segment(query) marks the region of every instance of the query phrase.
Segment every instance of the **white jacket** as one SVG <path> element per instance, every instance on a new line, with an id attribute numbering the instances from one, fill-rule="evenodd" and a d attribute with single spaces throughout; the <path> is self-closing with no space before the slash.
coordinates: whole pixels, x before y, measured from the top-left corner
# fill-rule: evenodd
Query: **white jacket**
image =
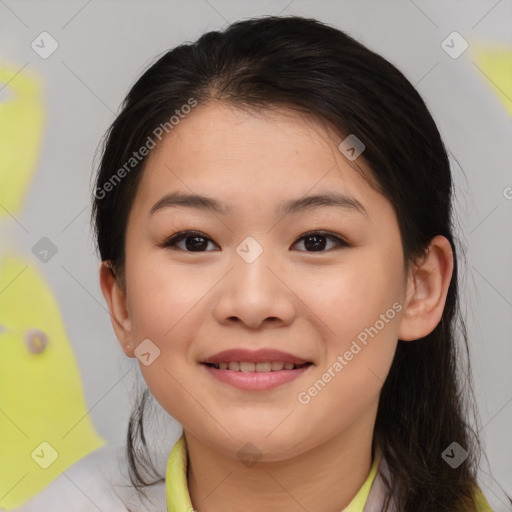
<path id="1" fill-rule="evenodd" d="M 150 501 L 140 500 L 129 479 L 127 472 L 127 464 L 125 456 L 125 447 L 123 442 L 104 446 L 92 452 L 78 461 L 66 470 L 42 491 L 27 502 L 22 506 L 12 510 L 19 512 L 130 512 L 166 511 L 166 495 L 165 482 L 144 488 Z M 165 468 L 168 454 L 161 454 L 155 458 L 155 464 L 161 475 L 165 475 Z"/>
<path id="2" fill-rule="evenodd" d="M 128 476 L 124 444 L 119 443 L 105 446 L 87 455 L 65 471 L 40 493 L 29 501 L 25 505 L 13 510 L 21 512 L 167 512 L 166 487 L 164 482 L 144 488 L 148 498 L 141 498 L 132 486 Z M 362 486 L 371 485 L 365 502 L 356 504 L 357 496 L 344 511 L 380 512 L 386 495 L 386 487 L 383 479 L 384 475 L 389 480 L 389 472 L 385 459 L 381 459 L 379 454 L 372 467 L 375 477 L 372 483 L 370 479 Z M 176 491 L 171 501 L 176 502 L 174 496 L 188 496 L 186 480 L 186 444 L 182 451 L 173 449 L 173 458 L 175 471 L 171 473 L 177 482 L 169 482 L 171 491 Z M 165 475 L 170 453 L 152 453 L 153 462 L 160 475 Z M 479 494 L 479 512 L 492 512 L 483 494 L 477 489 Z M 168 512 L 193 512 L 191 506 L 189 510 L 173 510 Z M 396 508 L 392 502 L 390 512 Z"/>

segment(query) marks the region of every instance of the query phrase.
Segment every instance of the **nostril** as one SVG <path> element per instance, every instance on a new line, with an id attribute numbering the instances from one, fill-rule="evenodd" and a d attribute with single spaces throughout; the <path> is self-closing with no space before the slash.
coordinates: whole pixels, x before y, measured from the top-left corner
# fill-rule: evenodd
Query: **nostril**
<path id="1" fill-rule="evenodd" d="M 25 332 L 25 342 L 29 351 L 34 354 L 38 354 L 44 351 L 48 343 L 48 339 L 47 334 L 43 331 L 39 329 L 32 329 Z"/>

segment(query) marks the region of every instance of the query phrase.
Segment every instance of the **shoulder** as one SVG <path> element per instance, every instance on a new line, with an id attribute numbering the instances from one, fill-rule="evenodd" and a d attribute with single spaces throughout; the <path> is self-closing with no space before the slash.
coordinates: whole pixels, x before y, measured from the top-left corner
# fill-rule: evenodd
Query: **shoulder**
<path id="1" fill-rule="evenodd" d="M 475 497 L 475 501 L 477 508 L 476 507 L 477 512 L 493 512 L 483 493 L 480 488 L 476 486 L 474 491 Z"/>
<path id="2" fill-rule="evenodd" d="M 366 505 L 363 512 L 376 512 L 382 510 L 382 507 L 388 497 L 391 499 L 387 509 L 391 512 L 395 512 L 398 508 L 395 500 L 393 496 L 389 496 L 389 491 L 391 483 L 391 474 L 385 457 L 382 457 L 379 463 L 378 471 L 371 487 Z M 479 486 L 475 486 L 474 490 L 475 508 L 475 512 L 494 512 Z M 459 512 L 465 512 L 464 509 Z"/>
<path id="3" fill-rule="evenodd" d="M 93 510 L 100 510 L 104 512 L 134 512 L 141 509 L 140 500 L 137 505 L 137 495 L 128 477 L 124 454 L 124 446 L 121 442 L 102 447 L 89 454 L 64 471 L 50 484 L 42 491 L 31 499 L 21 507 L 14 509 L 15 512 L 89 512 Z M 145 510 L 165 510 L 165 483 L 147 487 L 146 492 L 151 501 L 151 508 L 141 508 Z"/>

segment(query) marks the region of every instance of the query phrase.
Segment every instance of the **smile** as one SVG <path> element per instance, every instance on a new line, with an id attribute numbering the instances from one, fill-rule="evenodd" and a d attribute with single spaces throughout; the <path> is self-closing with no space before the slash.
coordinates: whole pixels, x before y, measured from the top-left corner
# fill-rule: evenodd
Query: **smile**
<path id="1" fill-rule="evenodd" d="M 231 362 L 207 363 L 201 363 L 201 365 L 216 381 L 220 381 L 223 384 L 246 391 L 266 391 L 281 386 L 298 378 L 315 365 L 309 362 L 297 364 L 278 361 L 266 362 L 247 362 L 229 361 Z"/>
<path id="2" fill-rule="evenodd" d="M 251 362 L 229 361 L 231 362 L 205 363 L 209 366 L 216 369 L 247 373 L 254 372 L 262 373 L 273 372 L 284 370 L 293 370 L 312 364 L 308 363 L 297 364 L 279 361 L 265 362 Z"/>

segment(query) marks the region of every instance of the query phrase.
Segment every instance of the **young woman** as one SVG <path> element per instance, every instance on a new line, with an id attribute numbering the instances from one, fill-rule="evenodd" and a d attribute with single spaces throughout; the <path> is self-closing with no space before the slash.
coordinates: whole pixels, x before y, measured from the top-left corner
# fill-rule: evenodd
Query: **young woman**
<path id="1" fill-rule="evenodd" d="M 452 224 L 452 182 L 448 156 L 432 117 L 413 85 L 393 65 L 341 31 L 312 19 L 296 17 L 266 17 L 235 23 L 222 32 L 207 32 L 195 43 L 181 45 L 162 56 L 134 84 L 107 135 L 94 191 L 93 216 L 101 259 L 100 280 L 115 332 L 126 355 L 137 358 L 147 387 L 129 422 L 127 450 L 131 490 L 136 490 L 145 506 L 128 503 L 112 510 L 226 511 L 391 512 L 482 512 L 491 510 L 476 482 L 479 440 L 470 426 L 471 401 L 466 334 L 458 310 L 457 255 Z M 145 406 L 149 393 L 184 429 L 161 473 L 153 467 L 144 436 Z"/>

